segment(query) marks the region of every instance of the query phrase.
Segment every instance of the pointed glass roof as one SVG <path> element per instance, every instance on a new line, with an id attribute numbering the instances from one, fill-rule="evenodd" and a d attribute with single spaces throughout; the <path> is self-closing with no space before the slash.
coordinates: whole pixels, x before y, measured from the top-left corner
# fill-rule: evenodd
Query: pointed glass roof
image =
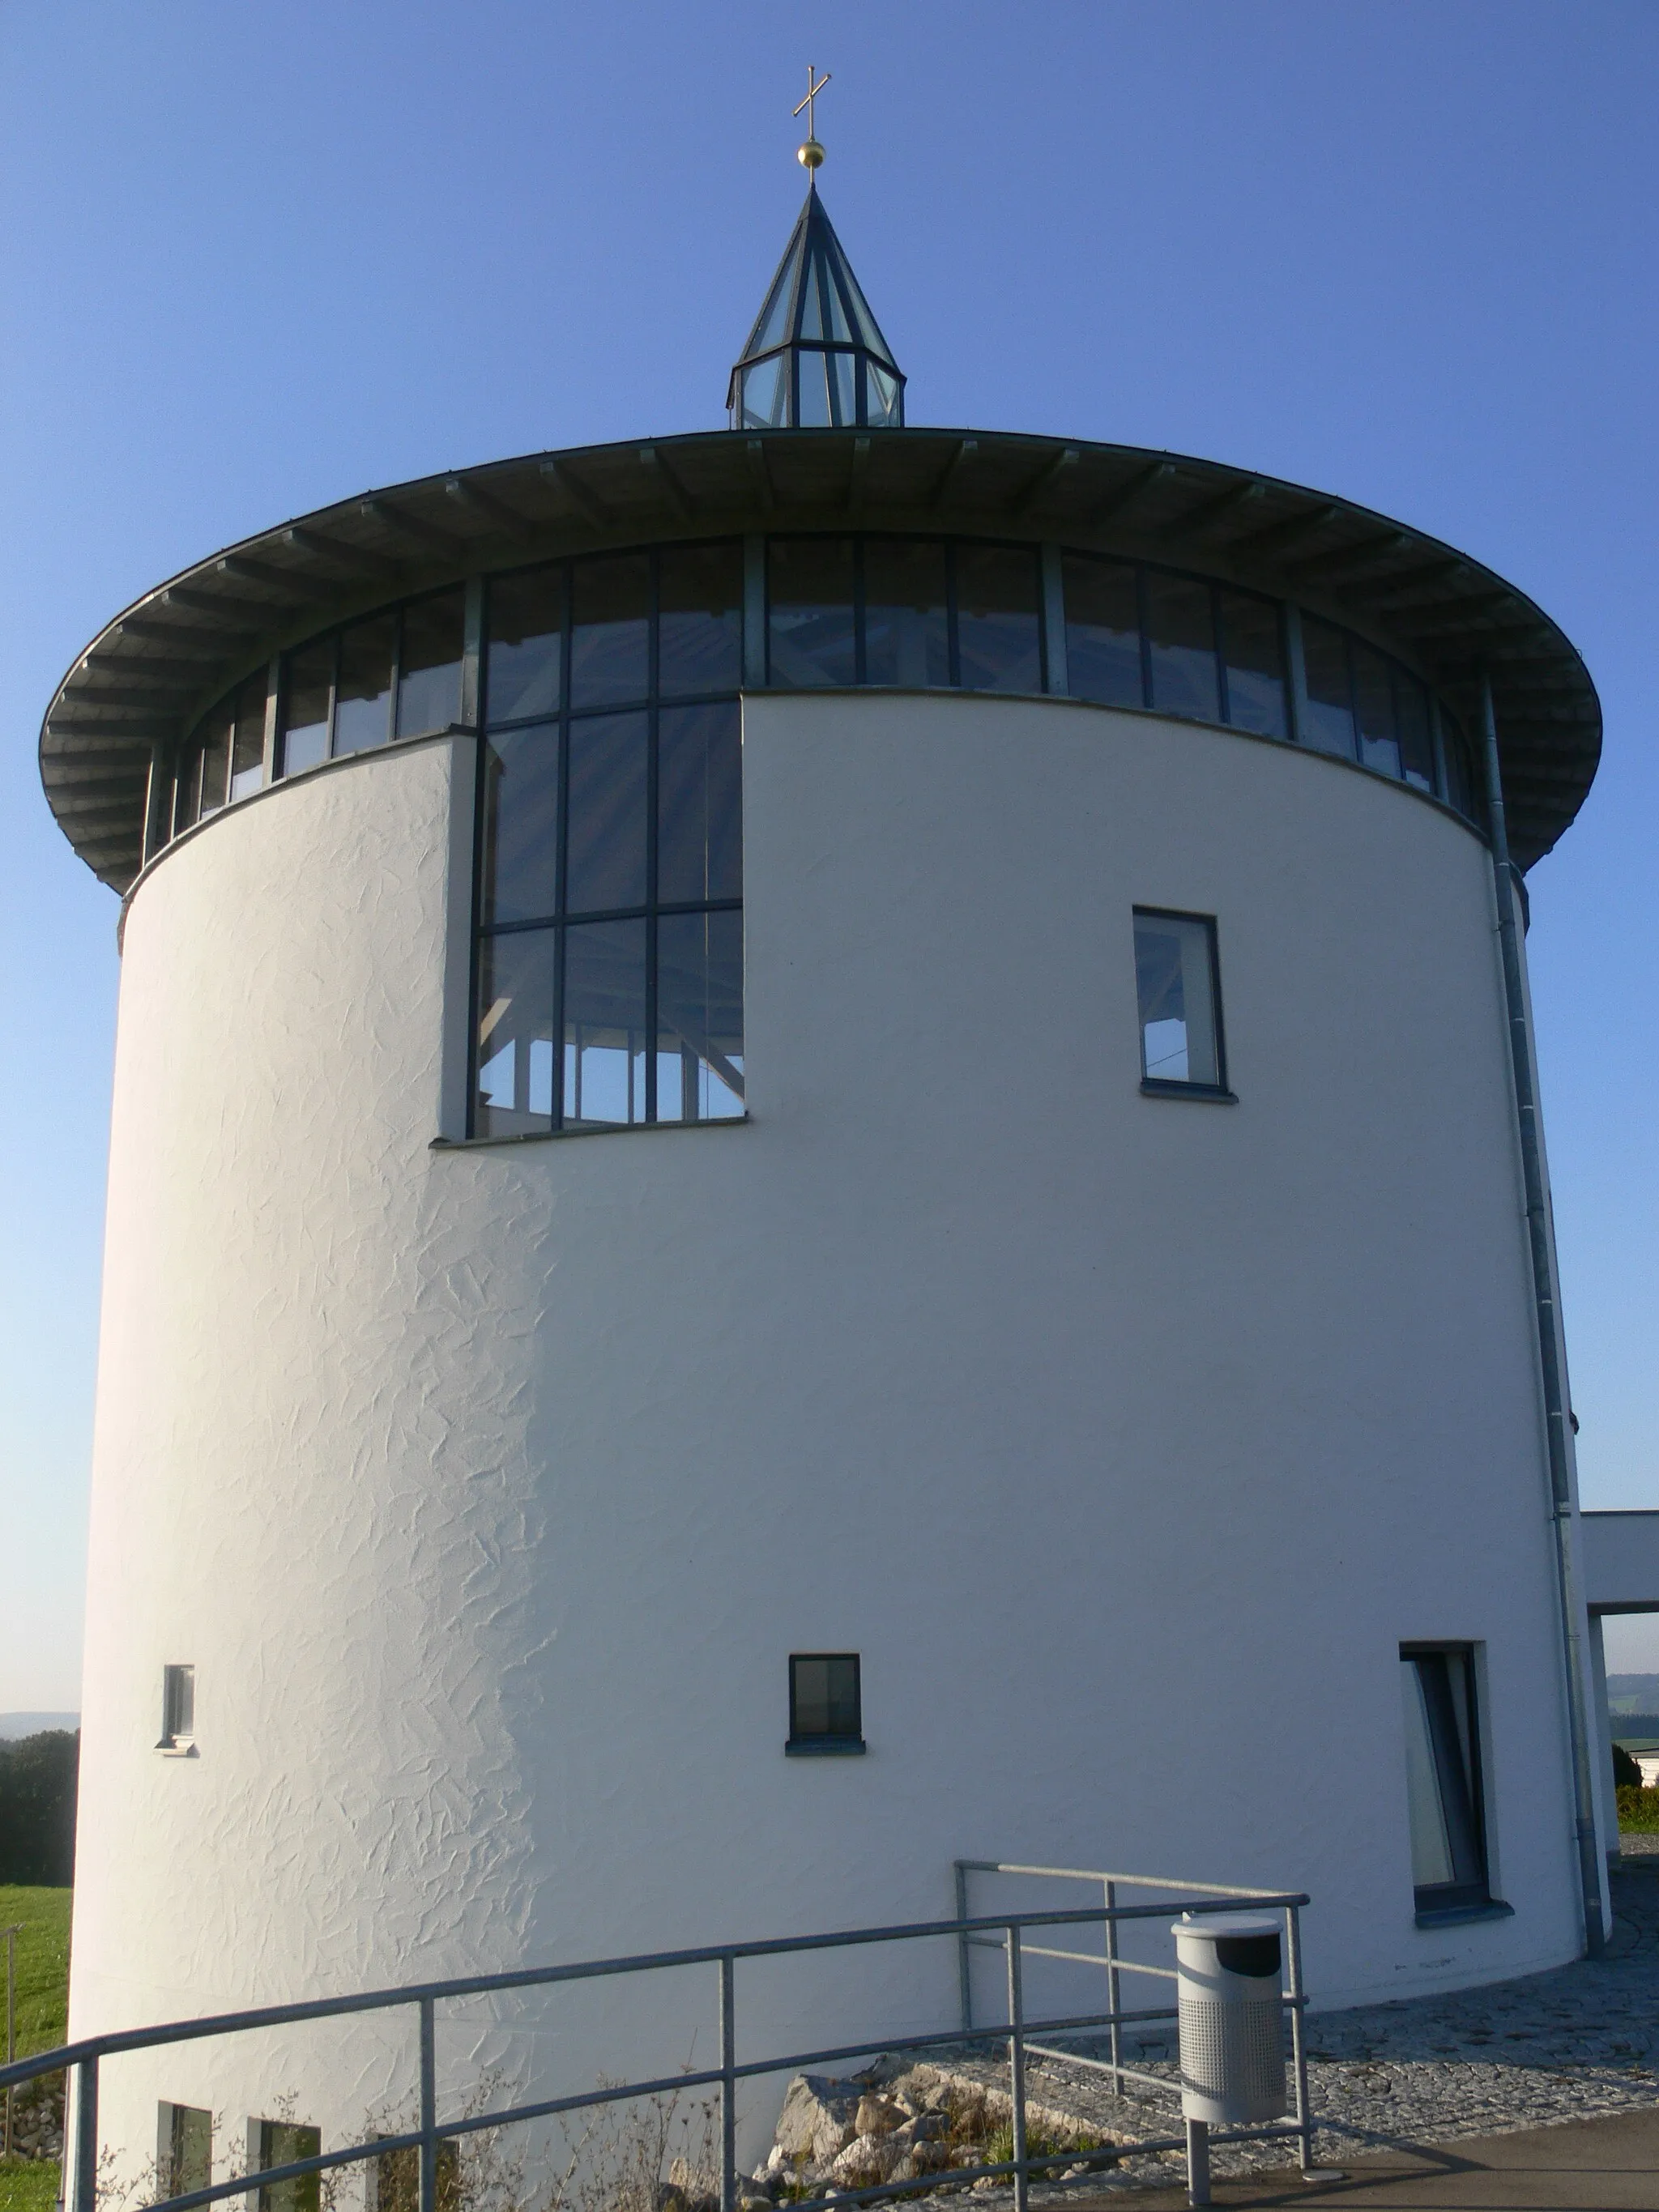
<path id="1" fill-rule="evenodd" d="M 741 428 L 854 425 L 902 428 L 904 379 L 866 301 L 813 182 L 752 331 L 732 373 L 727 399 L 732 427 Z"/>

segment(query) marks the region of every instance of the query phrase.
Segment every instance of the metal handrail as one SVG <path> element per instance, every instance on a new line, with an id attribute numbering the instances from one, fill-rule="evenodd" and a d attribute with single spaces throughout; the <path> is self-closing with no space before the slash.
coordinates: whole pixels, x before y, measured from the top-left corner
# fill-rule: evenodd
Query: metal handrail
<path id="1" fill-rule="evenodd" d="M 1126 1972 L 1179 1981 L 1178 1971 L 1121 1957 L 1117 1943 L 1117 1925 L 1122 1920 L 1220 1911 L 1233 1902 L 1249 1902 L 1261 1910 L 1283 1911 L 1285 1925 L 1285 1960 L 1290 1987 L 1280 1990 L 1280 2008 L 1289 2015 L 1295 2103 L 1294 2123 L 1214 2135 L 1202 2122 L 1185 2124 L 1191 2202 L 1208 2203 L 1208 2146 L 1212 2142 L 1251 2141 L 1291 2134 L 1299 2140 L 1301 2171 L 1307 2179 L 1313 2172 L 1313 2135 L 1303 2020 L 1308 2000 L 1303 1985 L 1299 1911 L 1310 1898 L 1229 1885 L 1188 1882 L 1121 1873 L 964 1859 L 953 1863 L 961 1933 L 958 1937 L 958 1971 L 962 2032 L 965 2037 L 986 2032 L 974 2027 L 969 1950 L 977 1944 L 1001 1949 L 1001 1944 L 969 1931 L 978 1925 L 968 1917 L 968 1876 L 973 1873 L 1084 1882 L 1102 1887 L 1104 1900 L 1104 1952 L 1102 1955 L 1024 1946 L 1026 1953 L 1104 1968 L 1108 1976 L 1110 2058 L 1107 2062 L 1025 2043 L 1025 2049 L 1110 2075 L 1114 2094 L 1120 2095 L 1127 2080 L 1169 2095 L 1177 2084 L 1123 2063 L 1121 2027 L 1130 2020 L 1177 2019 L 1176 2007 L 1130 2014 L 1120 2007 L 1120 1977 Z M 1154 1907 L 1120 1906 L 1116 1893 L 1123 1886 L 1173 1893 Z M 1194 1897 L 1221 1900 L 1211 1905 L 1188 1903 Z"/>
<path id="2" fill-rule="evenodd" d="M 736 2212 L 735 2090 L 739 2081 L 890 2051 L 923 2051 L 958 2040 L 944 2029 L 740 2062 L 737 2060 L 735 1966 L 739 1960 L 784 1956 L 889 1942 L 953 1937 L 960 1947 L 995 1932 L 1010 1960 L 1008 2019 L 974 2029 L 973 2039 L 1007 2039 L 1011 2054 L 1015 2159 L 951 2171 L 953 2182 L 1012 2174 L 1018 2212 L 1026 2212 L 1030 2173 L 1077 2161 L 1077 2153 L 1026 2155 L 1024 2056 L 1032 2034 L 1072 2033 L 1126 2022 L 1169 2016 L 1164 2012 L 1122 2012 L 1115 2002 L 1103 2013 L 1025 2020 L 1018 1964 L 1025 1929 L 1105 1924 L 1113 1943 L 1116 1921 L 1156 1918 L 1175 1908 L 1201 1914 L 1226 1909 L 1194 1885 L 1175 1904 L 1104 1906 L 950 1918 L 532 1967 L 256 2008 L 84 2038 L 0 2069 L 0 2087 L 72 2069 L 75 2076 L 74 2177 L 67 2212 L 96 2212 L 99 2069 L 105 2057 L 266 2028 L 416 2006 L 419 2022 L 419 2126 L 156 2200 L 149 2212 L 188 2212 L 221 2200 L 408 2149 L 420 2154 L 419 2212 L 437 2212 L 437 2145 L 472 2133 L 635 2099 L 717 2087 L 720 2094 L 721 2212 Z M 702 1965 L 718 1967 L 720 2065 L 440 2120 L 436 2109 L 435 2010 L 445 2000 Z M 916 2191 L 915 2181 L 836 2192 L 836 2203 L 855 2206 Z M 1306 1896 L 1250 1892 L 1259 1905 L 1295 1911 Z M 826 2212 L 831 2199 L 805 2200 L 794 2212 Z M 1175 2140 L 1135 2146 L 1148 2150 L 1180 2148 Z M 1225 1900 L 1244 1893 L 1212 1893 Z"/>

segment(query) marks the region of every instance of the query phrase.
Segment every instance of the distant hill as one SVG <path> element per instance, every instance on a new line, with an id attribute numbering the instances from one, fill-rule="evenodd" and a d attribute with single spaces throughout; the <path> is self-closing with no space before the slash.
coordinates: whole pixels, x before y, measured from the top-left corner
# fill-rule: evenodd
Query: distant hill
<path id="1" fill-rule="evenodd" d="M 1659 1674 L 1608 1674 L 1607 1680 L 1608 1711 L 1618 1715 L 1626 1712 L 1649 1714 L 1659 1711 Z"/>
<path id="2" fill-rule="evenodd" d="M 76 1731 L 80 1727 L 80 1715 L 76 1712 L 20 1712 L 0 1713 L 0 1741 L 11 1741 L 48 1730 Z"/>

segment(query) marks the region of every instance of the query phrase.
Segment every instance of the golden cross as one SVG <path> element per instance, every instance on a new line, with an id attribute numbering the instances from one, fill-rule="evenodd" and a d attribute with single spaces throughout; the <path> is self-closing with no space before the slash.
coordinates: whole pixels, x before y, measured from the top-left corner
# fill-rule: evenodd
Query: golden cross
<path id="1" fill-rule="evenodd" d="M 815 82 L 816 65 L 809 63 L 809 94 L 792 112 L 797 118 L 804 109 L 808 112 L 808 141 L 816 138 L 813 105 L 816 98 L 830 80 L 830 74 L 827 72 Z"/>

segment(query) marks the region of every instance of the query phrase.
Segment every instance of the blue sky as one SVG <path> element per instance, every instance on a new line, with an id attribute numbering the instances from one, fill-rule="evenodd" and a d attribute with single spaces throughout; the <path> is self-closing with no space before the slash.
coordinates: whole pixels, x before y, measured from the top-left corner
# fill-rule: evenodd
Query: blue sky
<path id="1" fill-rule="evenodd" d="M 0 362 L 6 493 L 0 528 L 0 1710 L 75 1705 L 114 997 L 116 902 L 70 854 L 40 799 L 33 744 L 53 685 L 91 635 L 131 596 L 228 540 L 368 486 L 520 451 L 718 425 L 726 377 L 801 197 L 792 109 L 811 58 L 834 74 L 819 110 L 825 201 L 904 370 L 912 421 L 1065 433 L 1206 454 L 1338 491 L 1451 539 L 1535 595 L 1586 653 L 1607 716 L 1603 769 L 1577 826 L 1533 875 L 1533 971 L 1586 1503 L 1659 1505 L 1659 1071 L 1654 655 L 1659 13 L 1648 0 L 1100 0 L 1024 7 L 535 0 L 10 1 L 0 15 L 0 267 L 9 333 Z M 1613 1662 L 1659 1666 L 1659 1632 L 1635 1628 Z"/>

